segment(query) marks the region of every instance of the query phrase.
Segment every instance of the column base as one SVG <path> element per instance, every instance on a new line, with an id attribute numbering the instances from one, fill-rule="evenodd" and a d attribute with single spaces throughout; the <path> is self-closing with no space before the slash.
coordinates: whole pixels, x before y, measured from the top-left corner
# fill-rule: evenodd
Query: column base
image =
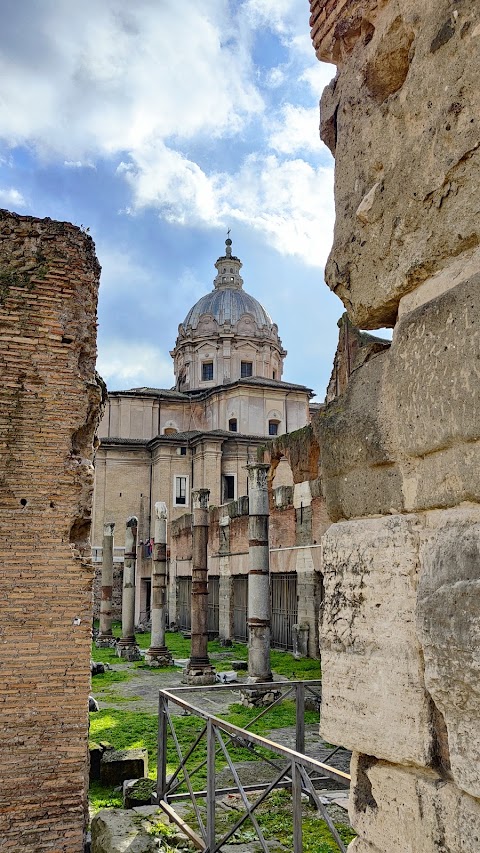
<path id="1" fill-rule="evenodd" d="M 99 634 L 95 640 L 95 644 L 96 648 L 101 649 L 108 648 L 112 648 L 116 646 L 116 639 L 113 635 L 103 634 L 105 635 Z"/>
<path id="2" fill-rule="evenodd" d="M 271 679 L 256 679 L 250 675 L 247 681 L 247 685 L 243 685 L 240 692 L 242 704 L 246 707 L 263 707 L 271 704 L 280 697 L 281 691 L 274 688 L 273 683 L 271 688 L 267 687 L 256 688 L 254 684 L 261 682 L 269 681 Z"/>
<path id="3" fill-rule="evenodd" d="M 210 664 L 198 664 L 189 662 L 183 672 L 182 683 L 183 683 L 193 686 L 204 686 L 211 685 L 216 683 L 216 672 L 214 667 Z"/>
<path id="4" fill-rule="evenodd" d="M 133 642 L 128 639 L 121 638 L 117 644 L 116 650 L 117 656 L 130 662 L 140 661 L 142 658 L 139 648 L 134 639 Z"/>
<path id="5" fill-rule="evenodd" d="M 167 647 L 164 646 L 160 647 L 150 647 L 145 654 L 145 663 L 152 667 L 164 667 L 173 666 L 173 659 L 171 654 Z"/>

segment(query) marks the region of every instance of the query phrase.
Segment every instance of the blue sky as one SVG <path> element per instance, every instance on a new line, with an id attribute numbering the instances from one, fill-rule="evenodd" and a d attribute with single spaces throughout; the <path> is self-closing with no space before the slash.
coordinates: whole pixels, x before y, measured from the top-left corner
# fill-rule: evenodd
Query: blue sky
<path id="1" fill-rule="evenodd" d="M 335 68 L 317 62 L 309 37 L 307 0 L 139 0 L 85 0 L 80 4 L 51 0 L 2 0 L 2 27 L 0 33 L 0 206 L 25 214 L 71 221 L 90 230 L 102 268 L 99 308 L 99 369 L 111 390 L 140 386 L 171 387 L 174 380 L 170 355 L 179 325 L 193 303 L 212 288 L 215 260 L 223 252 L 227 228 L 231 228 L 234 253 L 242 259 L 244 288 L 263 303 L 278 326 L 287 355 L 283 379 L 312 387 L 322 399 L 332 366 L 342 305 L 323 283 L 323 268 L 333 236 L 333 161 L 318 135 L 319 97 Z"/>

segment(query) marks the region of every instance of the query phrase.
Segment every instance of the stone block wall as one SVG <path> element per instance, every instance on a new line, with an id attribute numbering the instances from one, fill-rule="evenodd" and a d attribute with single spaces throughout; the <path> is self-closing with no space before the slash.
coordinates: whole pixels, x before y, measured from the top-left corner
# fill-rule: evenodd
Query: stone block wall
<path id="1" fill-rule="evenodd" d="M 478 639 L 480 628 L 480 222 L 478 207 L 480 156 L 480 8 L 475 0 L 425 0 L 420 4 L 411 0 L 311 0 L 312 37 L 318 58 L 337 63 L 338 73 L 321 98 L 321 134 L 336 157 L 336 222 L 333 248 L 326 269 L 326 282 L 342 299 L 352 321 L 365 328 L 394 327 L 392 348 L 375 353 L 352 373 L 341 397 L 329 403 L 312 424 L 321 451 L 322 481 L 328 515 L 334 522 L 323 535 L 324 611 L 321 632 L 323 684 L 322 735 L 353 750 L 351 817 L 359 836 L 350 847 L 358 853 L 472 853 L 480 848 L 480 661 Z"/>
<path id="2" fill-rule="evenodd" d="M 0 786 L 0 845 L 4 851 L 82 853 L 88 778 L 88 710 L 93 576 L 89 539 L 93 483 L 93 439 L 101 408 L 102 388 L 95 375 L 97 290 L 100 270 L 91 238 L 70 224 L 0 212 L 0 571 L 2 674 L 0 681 L 0 744 L 2 763 Z"/>

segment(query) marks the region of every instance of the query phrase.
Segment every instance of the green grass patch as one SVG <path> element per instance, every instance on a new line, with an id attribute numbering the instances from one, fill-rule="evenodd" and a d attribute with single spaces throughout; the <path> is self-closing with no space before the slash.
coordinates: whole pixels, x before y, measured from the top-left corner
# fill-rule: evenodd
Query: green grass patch
<path id="1" fill-rule="evenodd" d="M 114 790 L 114 787 L 110 786 L 105 787 L 101 785 L 100 781 L 94 781 L 90 783 L 89 796 L 90 807 L 94 814 L 104 808 L 122 808 L 123 803 L 121 792 Z"/>
<path id="2" fill-rule="evenodd" d="M 276 673 L 284 676 L 292 680 L 308 680 L 321 679 L 321 666 L 319 660 L 308 658 L 295 659 L 291 653 L 276 650 L 272 650 L 270 658 L 272 670 Z"/>
<path id="3" fill-rule="evenodd" d="M 295 727 L 295 701 L 286 699 L 270 710 L 267 710 L 263 716 L 250 728 L 251 731 L 261 735 L 268 735 L 273 728 Z M 247 708 L 239 703 L 235 703 L 230 706 L 228 715 L 222 715 L 222 718 L 239 727 L 244 728 L 259 714 L 261 709 L 257 708 Z M 312 724 L 318 723 L 319 717 L 318 713 L 313 711 L 305 711 L 305 723 Z"/>
<path id="4" fill-rule="evenodd" d="M 102 689 L 110 684 L 127 681 L 133 677 L 133 673 L 129 672 L 113 670 L 106 670 L 106 671 L 92 676 L 92 689 Z"/>

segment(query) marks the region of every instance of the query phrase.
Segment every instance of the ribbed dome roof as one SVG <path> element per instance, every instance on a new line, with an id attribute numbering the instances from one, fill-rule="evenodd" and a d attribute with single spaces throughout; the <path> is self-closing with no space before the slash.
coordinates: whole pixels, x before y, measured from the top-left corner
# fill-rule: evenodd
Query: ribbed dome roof
<path id="1" fill-rule="evenodd" d="M 232 325 L 236 324 L 243 314 L 248 314 L 252 315 L 256 324 L 260 328 L 264 326 L 272 327 L 272 321 L 267 311 L 257 300 L 241 289 L 227 287 L 225 288 L 219 287 L 204 296 L 191 308 L 186 317 L 183 324 L 186 332 L 190 328 L 195 331 L 201 316 L 205 314 L 212 315 L 220 326 L 228 322 Z"/>
<path id="2" fill-rule="evenodd" d="M 183 324 L 184 332 L 195 331 L 202 315 L 211 315 L 221 327 L 227 322 L 234 326 L 244 314 L 248 314 L 252 316 L 256 326 L 260 329 L 266 326 L 270 332 L 273 325 L 272 321 L 266 310 L 258 301 L 243 290 L 243 280 L 240 274 L 242 264 L 239 258 L 232 254 L 232 242 L 229 237 L 226 242 L 226 254 L 218 258 L 215 264 L 217 275 L 214 281 L 214 290 L 202 297 L 191 309 L 188 313 Z"/>

